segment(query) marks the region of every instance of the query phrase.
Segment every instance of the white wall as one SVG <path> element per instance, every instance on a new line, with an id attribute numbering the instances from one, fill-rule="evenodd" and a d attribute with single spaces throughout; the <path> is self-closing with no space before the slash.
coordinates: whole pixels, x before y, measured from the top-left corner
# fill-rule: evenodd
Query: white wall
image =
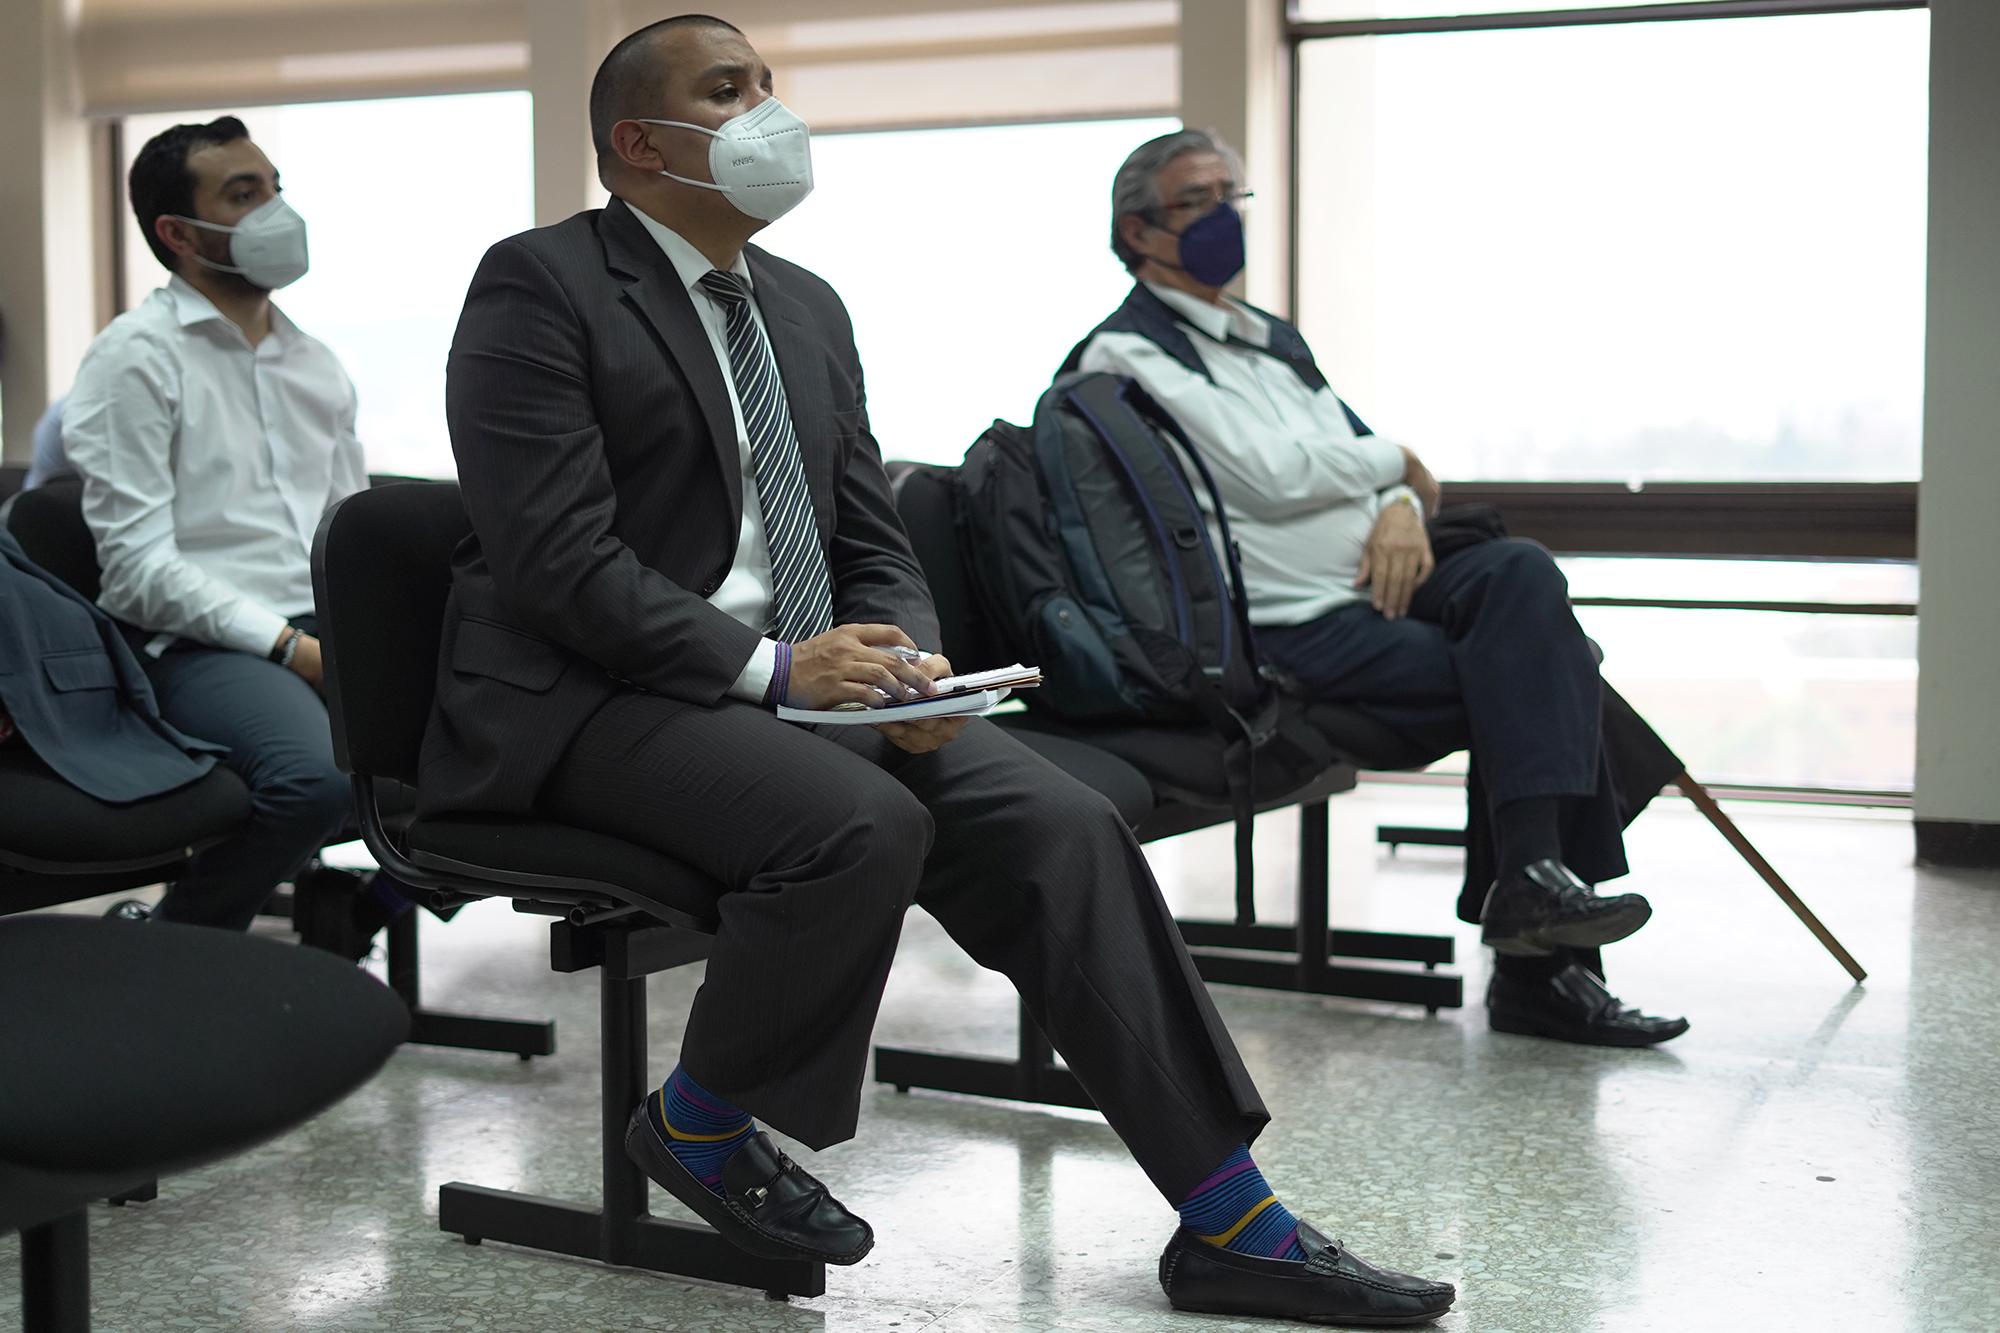
<path id="1" fill-rule="evenodd" d="M 2000 572 L 2000 75 L 2000 5 L 1991 0 L 1931 0 L 1931 130 L 1926 392 L 1919 554 L 1922 571 L 1916 808 L 1918 819 L 2000 824 Z"/>
<path id="2" fill-rule="evenodd" d="M 9 7 L 0 46 L 0 238 L 0 315 L 6 321 L 6 348 L 0 354 L 1 457 L 10 462 L 28 460 L 33 426 L 51 396 L 66 391 L 76 363 L 95 330 L 97 278 L 94 269 L 90 135 L 78 113 L 69 52 L 70 6 L 63 0 L 21 0 Z"/>

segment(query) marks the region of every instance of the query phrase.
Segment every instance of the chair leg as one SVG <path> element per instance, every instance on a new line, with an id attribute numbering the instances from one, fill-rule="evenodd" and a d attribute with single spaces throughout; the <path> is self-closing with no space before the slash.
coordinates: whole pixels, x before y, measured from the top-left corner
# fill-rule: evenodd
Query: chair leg
<path id="1" fill-rule="evenodd" d="M 555 1026 L 552 1021 L 487 1018 L 428 1010 L 421 1006 L 420 955 L 418 910 L 413 907 L 392 921 L 386 929 L 389 983 L 411 1010 L 410 1043 L 516 1054 L 523 1062 L 537 1055 L 549 1055 L 555 1052 Z"/>
<path id="2" fill-rule="evenodd" d="M 822 1295 L 825 1290 L 825 1266 L 809 1260 L 768 1260 L 743 1251 L 704 1224 L 650 1216 L 647 1178 L 622 1150 L 628 1116 L 646 1092 L 645 978 L 615 976 L 606 968 L 601 978 L 602 1203 L 594 1206 L 453 1182 L 439 1189 L 439 1230 L 462 1236 L 469 1245 L 489 1240 L 614 1264 L 760 1289 L 773 1299 Z"/>
<path id="3" fill-rule="evenodd" d="M 1857 983 L 1865 980 L 1867 973 L 1805 904 L 1720 807 L 1706 787 L 1683 769 L 1672 781 L 1826 948 Z"/>
<path id="4" fill-rule="evenodd" d="M 23 1322 L 24 1333 L 89 1333 L 90 1321 L 88 1213 L 81 1209 L 21 1232 L 20 1244 Z"/>
<path id="5" fill-rule="evenodd" d="M 1380 1001 L 1421 1004 L 1431 1013 L 1463 1005 L 1463 978 L 1434 970 L 1454 961 L 1454 937 L 1330 929 L 1330 804 L 1325 800 L 1299 805 L 1298 904 L 1293 926 L 1243 925 L 1232 922 L 1178 919 L 1180 931 L 1202 976 L 1209 982 Z M 1330 962 L 1335 959 L 1423 964 L 1424 972 Z M 1278 958 L 1261 957 L 1257 954 L 1291 955 Z"/>

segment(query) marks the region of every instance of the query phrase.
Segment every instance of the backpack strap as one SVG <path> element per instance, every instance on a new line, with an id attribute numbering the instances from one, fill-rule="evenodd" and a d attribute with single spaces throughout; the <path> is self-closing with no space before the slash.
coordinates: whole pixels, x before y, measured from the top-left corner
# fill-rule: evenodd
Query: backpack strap
<path id="1" fill-rule="evenodd" d="M 1071 350 L 1058 373 L 1076 372 L 1089 345 L 1100 333 L 1115 332 L 1135 334 L 1146 338 L 1191 372 L 1210 381 L 1213 377 L 1175 311 L 1143 283 L 1136 283 L 1121 305 Z M 1293 370 L 1309 390 L 1315 392 L 1329 386 L 1304 338 L 1291 323 L 1263 309 L 1242 302 L 1243 306 L 1264 319 L 1270 328 L 1270 346 L 1263 348 L 1243 345 L 1280 361 Z M 1374 433 L 1352 408 L 1336 395 L 1336 399 L 1357 437 Z"/>

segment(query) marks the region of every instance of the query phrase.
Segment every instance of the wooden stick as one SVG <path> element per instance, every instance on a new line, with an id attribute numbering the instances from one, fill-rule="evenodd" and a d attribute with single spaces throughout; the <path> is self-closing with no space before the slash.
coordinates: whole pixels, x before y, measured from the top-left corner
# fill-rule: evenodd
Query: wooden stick
<path id="1" fill-rule="evenodd" d="M 1683 769 L 1673 781 L 1706 817 L 1858 983 L 1866 979 L 1865 971 L 1742 833 L 1704 786 Z"/>

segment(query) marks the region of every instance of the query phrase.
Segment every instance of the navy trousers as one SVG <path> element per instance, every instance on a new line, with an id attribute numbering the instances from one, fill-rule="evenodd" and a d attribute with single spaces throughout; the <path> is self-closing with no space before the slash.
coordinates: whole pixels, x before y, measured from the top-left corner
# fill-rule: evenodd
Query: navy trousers
<path id="1" fill-rule="evenodd" d="M 184 733 L 230 747 L 224 763 L 243 779 L 252 797 L 253 817 L 240 834 L 195 856 L 187 873 L 171 886 L 155 911 L 155 919 L 238 930 L 246 929 L 275 886 L 292 878 L 307 860 L 346 824 L 352 808 L 351 786 L 334 761 L 329 720 L 323 700 L 306 681 L 290 670 L 250 654 L 181 641 L 156 658 L 140 653 L 164 718 Z M 309 616 L 293 621 L 309 633 L 315 628 Z"/>
<path id="2" fill-rule="evenodd" d="M 1389 621 L 1364 601 L 1344 606 L 1300 626 L 1258 628 L 1258 650 L 1293 676 L 1308 695 L 1363 710 L 1408 737 L 1434 742 L 1441 753 L 1463 746 L 1472 754 L 1468 832 L 1469 864 L 1490 867 L 1491 810 L 1508 801 L 1531 797 L 1563 797 L 1563 858 L 1586 882 L 1599 883 L 1626 873 L 1622 814 L 1601 727 L 1605 692 L 1594 654 L 1570 607 L 1566 580 L 1546 550 L 1530 540 L 1504 538 L 1465 546 L 1443 558 L 1414 596 L 1408 618 Z M 1477 921 L 1489 876 L 1470 874 L 1458 908 L 1462 920 Z"/>

